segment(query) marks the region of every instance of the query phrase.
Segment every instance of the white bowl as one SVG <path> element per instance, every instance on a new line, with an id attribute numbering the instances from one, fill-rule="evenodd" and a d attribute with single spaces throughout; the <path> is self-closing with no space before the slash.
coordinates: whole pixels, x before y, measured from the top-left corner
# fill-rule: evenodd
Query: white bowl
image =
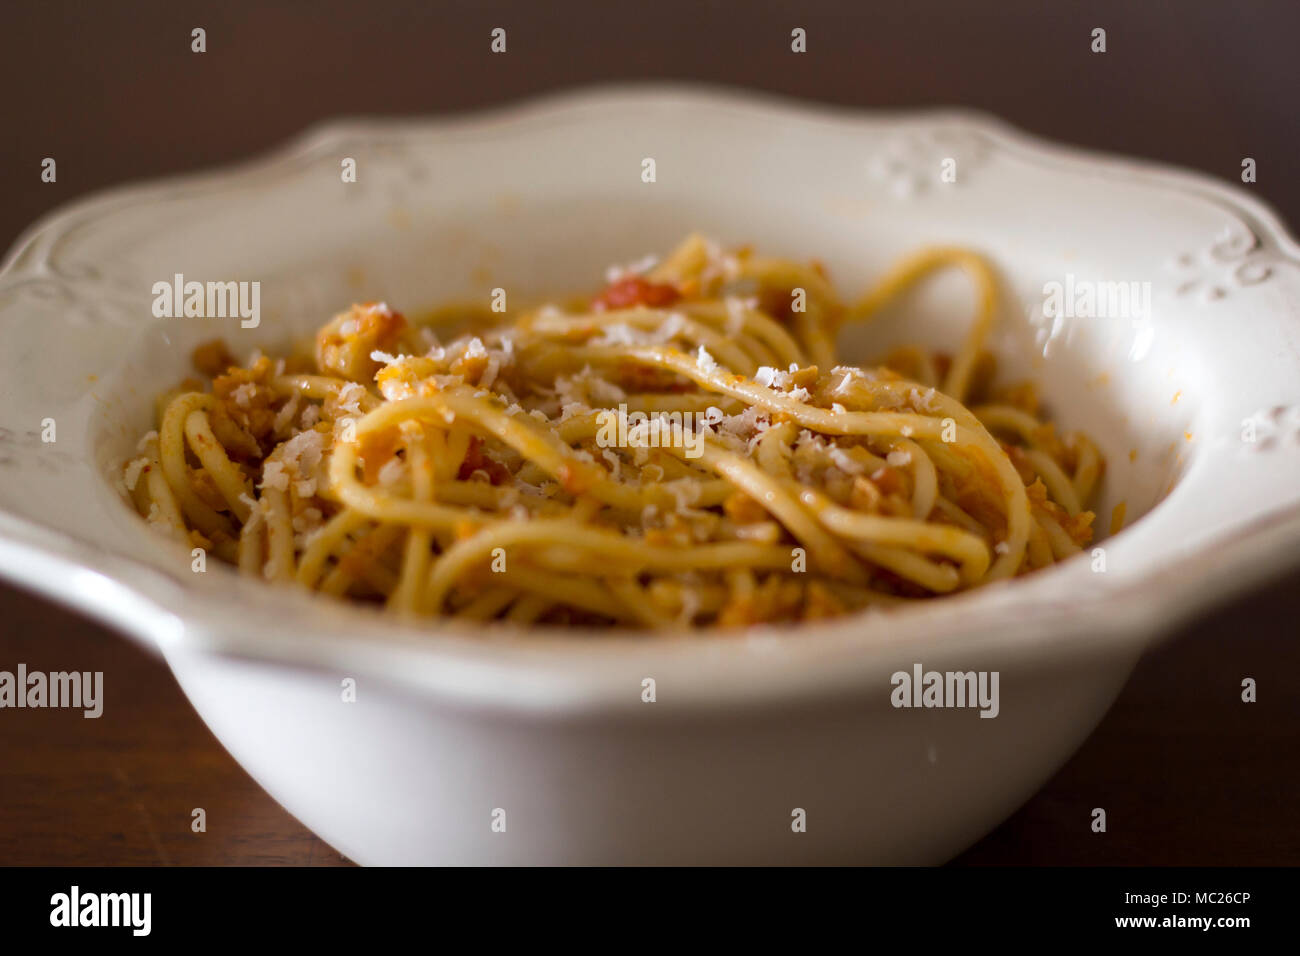
<path id="1" fill-rule="evenodd" d="M 466 120 L 341 122 L 322 127 L 270 158 L 230 170 L 115 191 L 50 215 L 19 241 L 0 278 L 0 573 L 159 647 L 201 716 L 248 771 L 291 812 L 345 854 L 363 863 L 939 862 L 1002 820 L 1066 759 L 1100 719 L 1148 642 L 1206 606 L 1281 569 L 1300 552 L 1300 272 L 1300 251 L 1272 212 L 1245 192 L 1196 176 L 1047 145 L 970 113 L 858 114 L 729 93 L 634 87 L 569 95 Z M 997 340 L 1007 374 L 1038 378 L 1057 421 L 1093 434 L 1110 460 L 1098 525 L 1124 500 L 1131 527 L 1104 543 L 1105 573 L 1090 555 L 1022 579 L 896 613 L 742 636 L 644 640 L 572 634 L 501 638 L 441 622 L 409 627 L 373 611 L 241 579 L 224 566 L 192 573 L 189 553 L 154 534 L 121 498 L 116 477 L 150 420 L 153 394 L 184 376 L 193 343 L 223 334 L 238 354 L 282 343 L 354 300 L 377 297 L 410 309 L 500 286 L 538 293 L 593 287 L 606 264 L 664 249 L 691 228 L 778 254 L 824 260 L 841 290 L 857 292 L 899 255 L 933 241 L 974 246 L 998 264 L 1014 297 Z M 153 318 L 151 285 L 179 272 L 191 279 L 261 281 L 262 325 L 242 330 L 236 320 Z M 999 670 L 1001 713 L 892 708 L 890 674 L 917 663 L 929 670 Z M 969 293 L 955 275 L 920 294 L 906 321 L 871 328 L 850 346 L 862 359 L 903 338 L 950 343 L 968 321 Z M 1043 319 L 1044 284 L 1084 280 L 1150 282 L 1150 320 Z M 342 158 L 357 160 L 358 183 L 341 183 Z M 656 159 L 657 182 L 641 182 L 643 158 Z M 345 677 L 358 680 L 357 702 L 341 701 Z M 795 807 L 807 811 L 807 833 L 791 832 Z M 657 702 L 641 701 L 645 677 L 657 681 Z M 956 160 L 957 182 L 939 179 L 946 158 Z M 55 419 L 56 442 L 40 440 L 44 419 Z M 1257 422 L 1257 442 L 1242 441 L 1244 419 Z M 492 829 L 496 809 L 506 810 L 506 832 Z"/>

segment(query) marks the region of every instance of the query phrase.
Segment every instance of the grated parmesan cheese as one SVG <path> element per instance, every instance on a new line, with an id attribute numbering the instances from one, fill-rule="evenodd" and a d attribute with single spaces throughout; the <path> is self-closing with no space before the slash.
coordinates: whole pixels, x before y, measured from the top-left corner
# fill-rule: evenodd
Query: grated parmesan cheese
<path id="1" fill-rule="evenodd" d="M 262 489 L 275 489 L 288 492 L 289 476 L 281 461 L 271 460 L 265 463 L 262 474 L 262 479 L 260 485 Z"/>
<path id="2" fill-rule="evenodd" d="M 848 475 L 863 474 L 866 470 L 866 465 L 855 458 L 842 448 L 833 445 L 829 448 L 828 456 L 838 469 Z"/>
<path id="3" fill-rule="evenodd" d="M 377 476 L 380 484 L 386 486 L 396 485 L 403 477 L 406 470 L 406 463 L 402 458 L 395 457 L 380 468 Z"/>
<path id="4" fill-rule="evenodd" d="M 273 430 L 277 433 L 282 433 L 289 429 L 301 402 L 300 394 L 295 391 L 276 415 L 273 425 Z"/>
<path id="5" fill-rule="evenodd" d="M 148 457 L 141 457 L 133 460 L 127 464 L 124 472 L 123 479 L 128 490 L 134 491 L 138 483 L 140 476 L 145 468 L 149 463 Z"/>
<path id="6" fill-rule="evenodd" d="M 618 455 L 608 448 L 603 448 L 601 453 L 603 458 L 610 463 L 610 471 L 612 480 L 616 481 L 620 480 L 622 462 Z"/>
<path id="7" fill-rule="evenodd" d="M 256 387 L 251 383 L 245 383 L 240 385 L 231 392 L 231 397 L 237 406 L 243 409 L 249 408 L 252 399 L 256 393 Z"/>
<path id="8" fill-rule="evenodd" d="M 349 382 L 341 387 L 338 393 L 338 402 L 340 410 L 350 413 L 359 417 L 363 414 L 359 403 L 366 393 L 365 388 L 356 382 Z"/>
<path id="9" fill-rule="evenodd" d="M 611 284 L 627 277 L 642 275 L 654 268 L 659 262 L 658 256 L 651 253 L 639 259 L 623 265 L 611 265 L 605 271 L 605 278 L 607 283 Z"/>
<path id="10" fill-rule="evenodd" d="M 155 527 L 166 528 L 170 527 L 169 523 L 164 516 L 157 502 L 151 502 L 149 512 L 146 518 L 148 524 Z"/>

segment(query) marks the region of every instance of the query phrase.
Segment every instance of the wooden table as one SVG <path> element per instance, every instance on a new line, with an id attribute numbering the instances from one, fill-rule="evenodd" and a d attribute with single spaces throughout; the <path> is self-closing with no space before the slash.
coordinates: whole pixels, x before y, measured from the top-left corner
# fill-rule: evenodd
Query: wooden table
<path id="1" fill-rule="evenodd" d="M 755 87 L 845 104 L 894 107 L 959 104 L 990 110 L 1034 132 L 1096 148 L 1143 155 L 1235 179 L 1247 155 L 1259 163 L 1258 193 L 1300 223 L 1300 138 L 1292 98 L 1300 88 L 1299 7 L 1293 3 L 1222 3 L 1054 5 L 1008 0 L 978 14 L 967 2 L 850 3 L 732 4 L 671 0 L 584 12 L 579 4 L 401 3 L 361 7 L 330 0 L 304 13 L 287 5 L 196 7 L 164 2 L 90 5 L 22 0 L 7 5 L 0 63 L 8 123 L 0 164 L 0 241 L 10 243 L 27 223 L 59 203 L 108 185 L 235 160 L 277 144 L 316 120 L 339 114 L 411 114 L 467 109 L 559 87 L 615 79 L 678 78 Z M 1009 821 L 958 859 L 968 864 L 1300 864 L 1296 744 L 1300 737 L 1300 575 L 1291 574 L 1269 589 L 1210 616 L 1147 655 L 1111 713 L 1075 757 Z M 0 710 L 0 864 L 338 864 L 346 862 L 276 805 L 230 758 L 198 720 L 162 663 L 104 628 L 34 597 L 0 586 L 0 669 L 103 670 L 112 696 L 103 718 L 89 721 L 72 711 Z M 508 28 L 508 54 L 489 56 L 488 33 L 495 25 Z M 1085 824 L 1094 805 L 1108 808 L 1109 831 L 1097 836 Z M 808 30 L 808 54 L 791 55 L 788 35 L 796 25 Z M 1243 676 L 1259 680 L 1259 703 L 1239 702 Z M 40 162 L 47 155 L 58 160 L 58 182 L 40 183 Z M 1090 53 L 1092 28 L 1107 29 L 1108 52 Z M 207 30 L 207 53 L 190 52 L 190 30 Z M 193 807 L 207 810 L 207 833 L 190 832 Z"/>

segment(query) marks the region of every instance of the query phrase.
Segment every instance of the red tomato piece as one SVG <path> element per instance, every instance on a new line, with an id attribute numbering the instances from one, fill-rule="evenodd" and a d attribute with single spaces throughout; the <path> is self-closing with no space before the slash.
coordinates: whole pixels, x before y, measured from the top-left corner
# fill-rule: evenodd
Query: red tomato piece
<path id="1" fill-rule="evenodd" d="M 670 305 L 681 297 L 676 287 L 670 284 L 651 282 L 639 276 L 629 276 L 611 283 L 593 302 L 593 306 L 602 307 L 609 310 L 631 308 L 640 305 L 655 307 Z"/>

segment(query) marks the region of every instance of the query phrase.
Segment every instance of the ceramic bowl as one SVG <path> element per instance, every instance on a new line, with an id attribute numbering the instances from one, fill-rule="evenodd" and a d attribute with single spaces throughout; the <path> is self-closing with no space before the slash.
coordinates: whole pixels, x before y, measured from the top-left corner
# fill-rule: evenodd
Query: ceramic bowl
<path id="1" fill-rule="evenodd" d="M 353 120 L 322 126 L 274 155 L 241 167 L 112 191 L 48 215 L 18 242 L 0 277 L 0 574 L 83 610 L 163 654 L 199 713 L 234 756 L 288 810 L 343 853 L 362 863 L 938 863 L 1003 820 L 1062 764 L 1099 721 L 1147 644 L 1207 606 L 1283 570 L 1300 552 L 1300 250 L 1271 211 L 1239 185 L 1050 145 L 968 112 L 866 114 L 692 87 L 632 87 L 582 92 L 456 120 Z M 1057 422 L 1091 432 L 1109 460 L 1096 522 L 1104 532 L 1122 502 L 1126 527 L 1079 558 L 1023 579 L 899 611 L 795 628 L 761 627 L 741 635 L 653 638 L 567 633 L 507 635 L 439 622 L 402 623 L 373 610 L 242 579 L 225 566 L 193 572 L 189 552 L 153 533 L 125 502 L 117 476 L 151 422 L 153 395 L 184 377 L 193 344 L 220 334 L 238 355 L 282 345 L 357 299 L 380 299 L 409 310 L 506 286 L 537 295 L 598 286 L 606 266 L 665 249 L 690 230 L 825 265 L 844 295 L 862 290 L 898 256 L 932 242 L 970 245 L 997 263 L 1007 292 L 996 346 L 1005 376 L 1036 378 Z M 893 319 L 851 334 L 847 354 L 863 360 L 904 339 L 951 346 L 970 320 L 971 295 L 958 275 L 936 279 Z M 925 669 L 999 672 L 1000 711 L 893 708 L 891 675 L 919 664 Z M 262 321 L 153 317 L 153 285 L 178 274 L 199 281 L 260 281 Z M 1135 289 L 1127 310 L 1050 300 L 1049 289 Z M 356 161 L 357 182 L 341 182 L 344 160 Z M 1079 827 L 1087 827 L 1092 804 L 1080 796 Z M 655 159 L 655 182 L 643 182 L 644 159 Z M 643 701 L 644 679 L 655 680 L 655 702 Z"/>

